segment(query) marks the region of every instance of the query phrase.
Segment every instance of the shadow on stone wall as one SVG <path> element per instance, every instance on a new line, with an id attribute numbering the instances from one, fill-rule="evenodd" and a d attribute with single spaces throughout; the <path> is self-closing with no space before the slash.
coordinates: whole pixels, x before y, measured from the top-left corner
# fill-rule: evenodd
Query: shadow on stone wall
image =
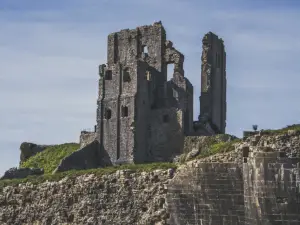
<path id="1" fill-rule="evenodd" d="M 148 140 L 149 145 L 147 153 L 148 154 L 147 158 L 148 162 L 167 161 L 172 161 L 174 156 L 181 154 L 183 148 L 184 142 L 184 132 L 180 123 L 179 119 L 182 115 L 182 111 L 175 108 L 167 108 L 163 109 L 158 109 L 153 111 L 150 118 L 151 130 L 149 131 Z"/>
<path id="2" fill-rule="evenodd" d="M 59 165 L 54 171 L 54 173 L 59 172 L 61 172 L 69 170 L 78 170 L 89 169 L 107 166 L 111 166 L 112 165 L 108 155 L 105 150 L 101 151 L 99 151 L 100 146 L 99 145 L 99 141 L 95 140 L 94 141 L 74 152 L 70 155 L 63 159 Z"/>

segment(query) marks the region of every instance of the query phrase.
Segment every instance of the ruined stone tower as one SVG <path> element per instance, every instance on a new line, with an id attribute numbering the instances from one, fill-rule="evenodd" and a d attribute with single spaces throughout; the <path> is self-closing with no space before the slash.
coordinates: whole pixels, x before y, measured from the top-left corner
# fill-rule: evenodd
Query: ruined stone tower
<path id="1" fill-rule="evenodd" d="M 209 123 L 213 130 L 217 133 L 225 133 L 226 121 L 226 54 L 223 42 L 223 40 L 216 35 L 209 31 L 204 37 L 202 41 L 203 45 L 202 59 L 201 74 L 201 85 L 200 108 L 200 112 L 199 121 L 202 123 Z"/>
<path id="2" fill-rule="evenodd" d="M 181 151 L 183 144 L 183 137 L 191 132 L 193 121 L 193 86 L 184 76 L 183 64 L 184 56 L 174 48 L 172 42 L 166 40 L 166 33 L 160 21 L 152 25 L 139 27 L 132 30 L 126 29 L 108 36 L 107 64 L 99 65 L 99 89 L 96 132 L 100 145 L 99 151 L 107 153 L 110 160 L 113 164 L 130 162 L 165 161 L 173 154 Z M 167 82 L 167 64 L 174 64 L 173 78 Z"/>

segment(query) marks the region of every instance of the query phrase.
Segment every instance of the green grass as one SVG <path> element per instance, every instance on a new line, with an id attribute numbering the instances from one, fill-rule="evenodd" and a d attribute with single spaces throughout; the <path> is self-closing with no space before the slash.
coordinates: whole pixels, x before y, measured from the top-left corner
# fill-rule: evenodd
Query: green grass
<path id="1" fill-rule="evenodd" d="M 197 158 L 202 158 L 210 156 L 218 153 L 227 152 L 233 150 L 234 150 L 234 148 L 233 144 L 238 142 L 242 140 L 234 136 L 231 136 L 227 134 L 219 134 L 214 136 L 200 137 L 195 136 L 187 137 L 185 139 L 184 153 L 180 156 L 179 163 L 183 163 L 187 161 L 187 156 L 193 147 L 194 149 L 197 145 L 200 153 L 195 157 L 191 159 L 188 159 L 188 161 Z M 231 140 L 232 141 L 226 141 L 230 136 Z"/>
<path id="2" fill-rule="evenodd" d="M 174 163 L 170 163 L 160 162 L 159 163 L 139 164 L 127 164 L 119 166 L 110 167 L 93 169 L 83 170 L 72 170 L 64 172 L 52 174 L 46 174 L 39 176 L 30 176 L 26 178 L 22 179 L 1 180 L 0 183 L 0 189 L 1 191 L 3 187 L 8 186 L 13 186 L 17 185 L 21 183 L 25 183 L 29 182 L 33 184 L 36 184 L 41 183 L 47 180 L 50 181 L 56 181 L 60 180 L 65 177 L 74 178 L 81 175 L 88 174 L 94 174 L 101 177 L 103 175 L 107 174 L 111 174 L 119 170 L 129 169 L 135 172 L 149 172 L 154 170 L 159 169 L 165 170 L 171 168 L 175 169 L 178 167 Z"/>
<path id="3" fill-rule="evenodd" d="M 67 143 L 63 144 L 51 146 L 47 148 L 43 151 L 31 157 L 20 165 L 23 168 L 43 168 L 45 174 L 52 173 L 54 169 L 58 166 L 61 160 L 75 151 L 79 149 L 79 144 L 75 143 Z"/>
<path id="4" fill-rule="evenodd" d="M 271 134 L 269 135 L 283 134 L 287 133 L 288 130 L 295 130 L 300 132 L 300 124 L 293 124 L 295 125 L 290 125 L 284 128 L 275 130 L 267 129 L 269 130 L 263 130 L 263 134 Z"/>
<path id="5" fill-rule="evenodd" d="M 221 142 L 213 144 L 205 151 L 201 152 L 197 157 L 198 158 L 203 158 L 220 153 L 224 153 L 232 151 L 235 149 L 234 144 L 239 142 L 241 140 L 239 139 L 235 139 L 235 140 L 228 142 Z"/>

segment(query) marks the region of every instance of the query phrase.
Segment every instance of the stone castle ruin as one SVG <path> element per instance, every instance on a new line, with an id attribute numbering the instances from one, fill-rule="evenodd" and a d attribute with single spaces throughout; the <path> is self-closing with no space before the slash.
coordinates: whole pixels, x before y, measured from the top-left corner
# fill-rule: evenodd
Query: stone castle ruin
<path id="1" fill-rule="evenodd" d="M 138 163 L 169 160 L 172 156 L 182 152 L 185 136 L 213 135 L 217 133 L 225 133 L 226 122 L 226 55 L 222 39 L 210 32 L 205 35 L 202 41 L 203 45 L 201 80 L 200 114 L 198 121 L 193 121 L 193 86 L 184 73 L 184 55 L 176 49 L 171 41 L 167 40 L 166 32 L 161 22 L 157 22 L 152 25 L 141 26 L 131 30 L 127 29 L 108 35 L 108 41 L 107 64 L 99 65 L 99 93 L 97 103 L 97 124 L 94 132 L 83 131 L 80 138 L 82 146 L 95 139 L 99 142 L 99 152 L 107 157 L 108 161 L 113 164 L 128 163 Z M 173 77 L 167 81 L 167 69 L 169 63 L 174 65 Z"/>
<path id="2" fill-rule="evenodd" d="M 117 168 L 116 172 L 104 174 L 90 173 L 73 176 L 66 176 L 58 181 L 47 180 L 41 183 L 26 182 L 13 185 L 0 186 L 0 224 L 112 224 L 233 225 L 299 225 L 300 215 L 300 125 L 291 126 L 277 132 L 263 131 L 255 132 L 242 140 L 229 143 L 221 138 L 229 135 L 217 135 L 213 137 L 203 137 L 225 132 L 226 122 L 226 57 L 223 41 L 211 32 L 207 33 L 202 40 L 203 44 L 201 79 L 200 114 L 197 121 L 193 121 L 193 86 L 184 75 L 183 65 L 184 57 L 166 38 L 165 30 L 160 22 L 152 25 L 139 27 L 133 30 L 124 30 L 108 35 L 108 55 L 107 64 L 99 66 L 99 94 L 97 104 L 97 124 L 94 132 L 82 132 L 80 138 L 81 147 L 64 158 L 52 173 L 69 170 L 94 168 L 123 163 L 138 163 L 173 160 L 175 155 L 186 153 L 185 161 L 177 167 L 147 171 Z M 9 169 L 1 179 L 26 178 L 30 175 L 43 175 L 43 168 L 21 168 Z M 45 150 L 48 146 L 23 142 L 21 146 L 21 162 Z M 215 146 L 221 143 L 222 153 L 199 158 L 193 153 L 194 149 L 201 151 L 209 144 Z M 174 64 L 173 79 L 167 80 L 167 64 Z M 189 148 L 186 152 L 182 147 Z"/>

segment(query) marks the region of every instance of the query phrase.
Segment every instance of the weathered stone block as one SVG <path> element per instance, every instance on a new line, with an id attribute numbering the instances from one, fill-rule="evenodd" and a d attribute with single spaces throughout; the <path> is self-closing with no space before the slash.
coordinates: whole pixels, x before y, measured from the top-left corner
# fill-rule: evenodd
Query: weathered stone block
<path id="1" fill-rule="evenodd" d="M 14 167 L 6 171 L 2 177 L 1 176 L 1 180 L 6 179 L 20 179 L 25 178 L 32 175 L 42 175 L 44 173 L 43 169 L 37 168 L 18 168 Z"/>

